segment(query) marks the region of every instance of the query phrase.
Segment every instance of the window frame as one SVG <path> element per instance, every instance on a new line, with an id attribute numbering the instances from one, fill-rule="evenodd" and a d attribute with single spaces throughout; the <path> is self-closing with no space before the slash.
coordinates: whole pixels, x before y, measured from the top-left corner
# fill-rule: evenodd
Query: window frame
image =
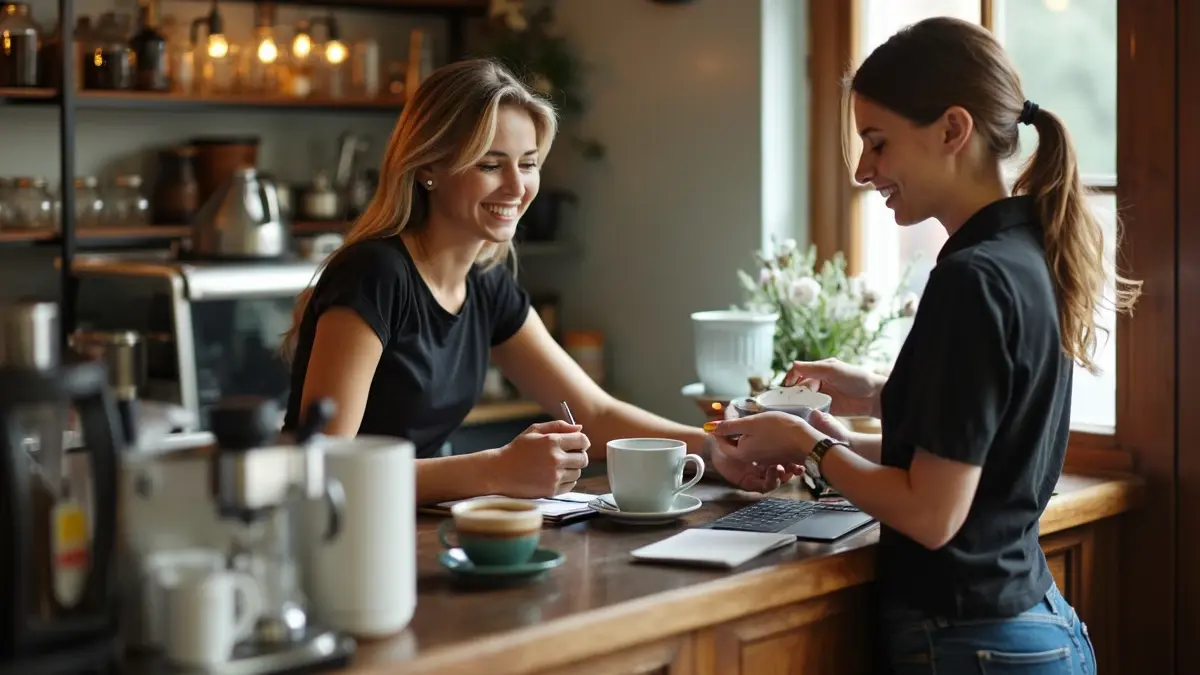
<path id="1" fill-rule="evenodd" d="M 871 187 L 854 183 L 846 168 L 841 146 L 841 79 L 847 64 L 853 64 L 858 50 L 861 0 L 825 0 L 809 3 L 810 144 L 810 235 L 820 261 L 840 251 L 845 257 L 849 274 L 861 273 L 866 249 L 860 196 Z M 1134 470 L 1135 458 L 1122 439 L 1122 421 L 1129 416 L 1131 388 L 1121 383 L 1137 365 L 1138 355 L 1124 343 L 1130 331 L 1129 316 L 1117 316 L 1116 423 L 1113 429 L 1087 429 L 1071 430 L 1067 464 L 1077 468 L 1130 472 Z M 1135 264 L 1126 251 L 1142 239 L 1155 236 L 1151 230 L 1129 228 L 1131 198 L 1119 176 L 1131 174 L 1129 153 L 1118 152 L 1117 176 L 1083 176 L 1085 185 L 1097 193 L 1115 194 L 1124 225 L 1121 260 L 1127 265 Z M 992 0 L 980 0 L 981 25 L 991 31 L 998 3 Z M 1119 101 L 1118 137 L 1129 134 L 1132 119 Z M 1119 24 L 1119 38 L 1128 37 Z M 1130 0 L 1118 0 L 1119 7 Z"/>

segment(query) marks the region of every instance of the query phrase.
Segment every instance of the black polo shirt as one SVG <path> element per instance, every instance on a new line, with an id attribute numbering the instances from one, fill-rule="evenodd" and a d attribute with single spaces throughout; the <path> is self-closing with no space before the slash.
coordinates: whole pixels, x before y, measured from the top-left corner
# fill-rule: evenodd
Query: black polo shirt
<path id="1" fill-rule="evenodd" d="M 299 328 L 284 429 L 293 429 L 298 421 L 299 405 L 319 314 L 337 305 L 355 311 L 378 336 L 384 348 L 371 383 L 359 433 L 400 437 L 414 442 L 417 459 L 437 456 L 448 437 L 457 429 L 481 396 L 492 348 L 518 332 L 530 313 L 530 299 L 507 267 L 473 268 L 468 275 L 466 300 L 457 313 L 448 312 L 435 299 L 399 236 L 355 242 L 333 256 L 319 279 Z"/>
<path id="2" fill-rule="evenodd" d="M 941 457 L 983 467 L 978 489 L 963 527 L 946 546 L 932 551 L 888 527 L 882 528 L 879 561 L 882 597 L 887 604 L 947 618 L 1005 617 L 1030 609 L 1053 584 L 1039 541 L 1038 523 L 1061 474 L 1069 432 L 1073 363 L 1062 350 L 1053 281 L 1044 254 L 1041 228 L 1031 198 L 1022 196 L 1000 200 L 981 209 L 947 240 L 938 256 L 913 324 L 881 396 L 882 464 L 908 469 L 917 446 Z"/>

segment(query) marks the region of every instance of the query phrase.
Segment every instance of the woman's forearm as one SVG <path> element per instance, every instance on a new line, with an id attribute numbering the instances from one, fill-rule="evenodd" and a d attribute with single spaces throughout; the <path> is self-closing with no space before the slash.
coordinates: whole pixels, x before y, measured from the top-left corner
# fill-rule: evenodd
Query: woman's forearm
<path id="1" fill-rule="evenodd" d="M 491 449 L 469 454 L 416 460 L 415 480 L 417 504 L 428 504 L 492 494 L 495 490 L 488 467 L 490 459 L 494 453 Z"/>
<path id="2" fill-rule="evenodd" d="M 855 432 L 851 432 L 848 439 L 854 452 L 865 459 L 877 464 L 881 462 L 881 435 L 877 434 Z"/>
<path id="3" fill-rule="evenodd" d="M 703 449 L 707 433 L 700 428 L 677 423 L 618 400 L 613 399 L 597 410 L 594 418 L 585 422 L 579 420 L 584 426 L 583 430 L 590 440 L 589 458 L 603 460 L 606 454 L 607 443 L 611 440 L 623 438 L 645 437 L 678 439 L 687 443 L 689 453 L 700 453 Z"/>
<path id="4" fill-rule="evenodd" d="M 822 473 L 826 481 L 839 493 L 862 510 L 887 525 L 930 549 L 937 549 L 944 545 L 953 533 L 947 533 L 946 520 L 928 511 L 929 500 L 919 499 L 909 479 L 909 472 L 903 469 L 883 466 L 841 446 L 832 446 L 826 454 L 821 464 Z"/>

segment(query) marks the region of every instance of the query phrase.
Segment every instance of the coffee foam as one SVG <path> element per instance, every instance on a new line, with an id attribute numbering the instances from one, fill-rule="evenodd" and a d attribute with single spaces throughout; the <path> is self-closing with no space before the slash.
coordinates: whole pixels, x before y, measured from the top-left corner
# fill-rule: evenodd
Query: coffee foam
<path id="1" fill-rule="evenodd" d="M 452 508 L 456 530 L 462 533 L 469 533 L 503 535 L 524 535 L 540 530 L 543 523 L 543 516 L 535 504 L 519 500 L 507 499 L 488 499 L 459 503 Z"/>

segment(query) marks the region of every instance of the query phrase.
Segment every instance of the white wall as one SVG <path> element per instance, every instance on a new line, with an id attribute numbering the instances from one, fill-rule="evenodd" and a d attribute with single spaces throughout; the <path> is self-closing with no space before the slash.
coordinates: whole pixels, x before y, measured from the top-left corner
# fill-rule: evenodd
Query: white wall
<path id="1" fill-rule="evenodd" d="M 546 168 L 548 180 L 565 179 L 580 192 L 581 203 L 573 225 L 584 245 L 583 259 L 555 264 L 539 260 L 523 264 L 522 274 L 540 284 L 551 278 L 563 289 L 565 326 L 603 330 L 607 337 L 612 388 L 626 400 L 683 422 L 702 420 L 696 405 L 681 396 L 680 387 L 696 380 L 690 312 L 725 307 L 742 300 L 735 270 L 752 268 L 754 254 L 769 231 L 795 233 L 796 213 L 805 213 L 807 187 L 803 164 L 792 160 L 806 145 L 805 116 L 795 114 L 808 100 L 803 86 L 780 88 L 783 81 L 803 84 L 803 45 L 794 41 L 802 33 L 804 2 L 795 0 L 700 0 L 690 4 L 664 5 L 645 0 L 558 0 L 558 20 L 592 68 L 587 87 L 590 105 L 582 128 L 606 142 L 609 157 L 601 163 L 580 164 L 557 146 Z"/>

